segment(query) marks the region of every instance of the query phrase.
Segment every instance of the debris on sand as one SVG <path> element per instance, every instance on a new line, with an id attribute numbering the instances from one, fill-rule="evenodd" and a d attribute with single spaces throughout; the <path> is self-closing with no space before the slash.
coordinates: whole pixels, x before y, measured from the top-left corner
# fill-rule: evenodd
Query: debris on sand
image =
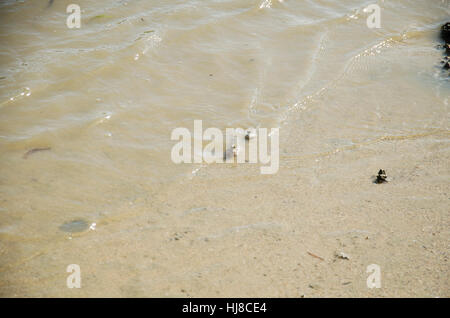
<path id="1" fill-rule="evenodd" d="M 238 145 L 234 144 L 230 148 L 225 151 L 224 150 L 223 159 L 225 161 L 230 158 L 236 158 L 239 151 Z"/>
<path id="2" fill-rule="evenodd" d="M 380 184 L 383 183 L 388 182 L 388 178 L 385 171 L 386 170 L 380 169 L 376 178 L 374 181 L 374 183 Z"/>
<path id="3" fill-rule="evenodd" d="M 311 256 L 313 257 L 321 260 L 324 261 L 324 259 L 323 258 L 312 253 L 308 251 L 307 253 Z"/>
<path id="4" fill-rule="evenodd" d="M 345 281 L 347 282 L 343 282 L 342 285 L 347 285 L 351 284 L 351 281 Z"/>
<path id="5" fill-rule="evenodd" d="M 245 140 L 249 140 L 255 138 L 257 136 L 255 131 L 250 129 L 246 131 L 245 134 Z"/>
<path id="6" fill-rule="evenodd" d="M 338 254 L 337 251 L 335 255 L 336 257 L 336 258 L 345 260 L 349 260 L 350 258 L 351 257 L 347 254 L 343 252 L 339 252 Z"/>

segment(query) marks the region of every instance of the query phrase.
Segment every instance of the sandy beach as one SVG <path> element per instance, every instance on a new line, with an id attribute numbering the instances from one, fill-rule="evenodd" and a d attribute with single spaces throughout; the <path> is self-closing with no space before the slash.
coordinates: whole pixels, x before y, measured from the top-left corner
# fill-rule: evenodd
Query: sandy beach
<path id="1" fill-rule="evenodd" d="M 70 240 L 53 243 L 30 259 L 21 259 L 9 273 L 2 291 L 10 296 L 117 297 L 391 297 L 449 297 L 448 254 L 448 173 L 449 153 L 445 143 L 435 142 L 449 137 L 445 131 L 426 136 L 379 142 L 360 148 L 357 152 L 341 151 L 335 154 L 300 160 L 281 167 L 280 173 L 273 177 L 259 176 L 257 169 L 247 166 L 226 167 L 221 165 L 206 167 L 193 179 L 162 189 L 156 195 L 135 203 L 135 208 L 127 207 L 128 213 L 120 218 L 101 221 L 96 231 L 77 236 Z M 83 273 L 82 288 L 77 291 L 64 287 L 66 273 L 56 270 L 72 260 L 90 265 Z M 382 288 L 368 289 L 366 267 L 377 263 L 381 269 Z M 386 184 L 375 185 L 368 176 L 383 163 L 394 180 Z M 320 163 L 312 169 L 301 167 L 318 158 Z M 349 259 L 336 257 L 343 252 Z M 44 281 L 47 287 L 42 291 Z"/>

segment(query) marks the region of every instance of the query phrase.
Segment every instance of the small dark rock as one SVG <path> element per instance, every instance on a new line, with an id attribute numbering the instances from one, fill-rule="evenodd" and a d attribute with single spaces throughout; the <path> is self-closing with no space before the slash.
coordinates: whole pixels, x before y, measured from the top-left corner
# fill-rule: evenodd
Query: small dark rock
<path id="1" fill-rule="evenodd" d="M 449 43 L 450 43 L 450 22 L 446 22 L 441 28 L 441 37 L 444 42 Z"/>
<path id="2" fill-rule="evenodd" d="M 388 182 L 387 177 L 385 170 L 380 169 L 376 178 L 374 182 L 378 184 L 379 184 L 383 183 Z"/>
<path id="3" fill-rule="evenodd" d="M 450 22 L 448 22 L 443 25 L 442 24 L 440 35 L 441 39 L 445 42 L 445 44 L 441 46 L 439 46 L 446 50 L 445 51 L 444 55 L 445 54 L 444 58 L 441 62 L 442 66 L 443 69 L 447 71 L 450 70 L 449 58 L 450 54 Z M 450 77 L 450 73 L 449 71 L 449 75 Z"/>

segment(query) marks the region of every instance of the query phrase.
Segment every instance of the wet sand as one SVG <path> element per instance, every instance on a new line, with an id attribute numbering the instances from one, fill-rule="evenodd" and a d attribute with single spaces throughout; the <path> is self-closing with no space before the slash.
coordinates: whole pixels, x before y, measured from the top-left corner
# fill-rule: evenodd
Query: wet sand
<path id="1" fill-rule="evenodd" d="M 257 165 L 212 165 L 201 168 L 193 178 L 162 188 L 155 194 L 123 207 L 127 212 L 116 218 L 106 218 L 97 224 L 95 231 L 90 231 L 48 244 L 46 248 L 29 257 L 22 255 L 12 269 L 2 269 L 2 296 L 126 297 L 353 297 L 449 297 L 448 243 L 449 239 L 449 189 L 448 179 L 450 155 L 447 143 L 448 131 L 436 130 L 426 134 L 383 139 L 354 147 L 282 162 L 279 173 L 272 176 L 261 176 Z M 68 289 L 65 285 L 66 274 L 63 269 L 71 262 L 80 264 L 82 273 L 82 289 Z M 380 265 L 382 288 L 369 289 L 366 284 L 367 277 L 366 268 L 371 264 Z M 392 180 L 383 184 L 375 184 L 370 177 L 383 167 Z M 338 253 L 345 253 L 350 259 L 337 258 Z M 8 248 L 20 247 L 18 242 Z"/>

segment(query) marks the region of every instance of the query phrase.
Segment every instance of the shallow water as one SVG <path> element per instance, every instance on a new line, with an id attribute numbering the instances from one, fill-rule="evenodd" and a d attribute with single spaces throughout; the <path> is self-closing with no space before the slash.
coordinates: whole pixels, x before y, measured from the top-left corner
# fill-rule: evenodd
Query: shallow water
<path id="1" fill-rule="evenodd" d="M 443 52 L 436 49 L 438 29 L 450 16 L 450 1 L 395 1 L 377 2 L 381 7 L 381 29 L 369 29 L 366 24 L 367 13 L 362 10 L 373 1 L 296 1 L 292 0 L 164 1 L 80 1 L 82 20 L 80 30 L 66 27 L 66 6 L 74 1 L 56 1 L 49 7 L 47 1 L 1 1 L 0 6 L 0 234 L 5 253 L 0 265 L 5 268 L 56 238 L 66 239 L 59 226 L 76 219 L 98 222 L 112 217 L 120 219 L 125 206 L 147 205 L 162 186 L 192 177 L 202 165 L 192 164 L 175 165 L 170 159 L 170 151 L 175 142 L 170 140 L 171 131 L 177 127 L 186 127 L 192 131 L 194 118 L 203 120 L 203 127 L 280 127 L 281 169 L 304 157 L 312 157 L 353 147 L 385 138 L 409 138 L 448 130 L 450 83 L 438 66 Z M 35 152 L 23 157 L 30 149 L 47 147 L 51 150 Z"/>

